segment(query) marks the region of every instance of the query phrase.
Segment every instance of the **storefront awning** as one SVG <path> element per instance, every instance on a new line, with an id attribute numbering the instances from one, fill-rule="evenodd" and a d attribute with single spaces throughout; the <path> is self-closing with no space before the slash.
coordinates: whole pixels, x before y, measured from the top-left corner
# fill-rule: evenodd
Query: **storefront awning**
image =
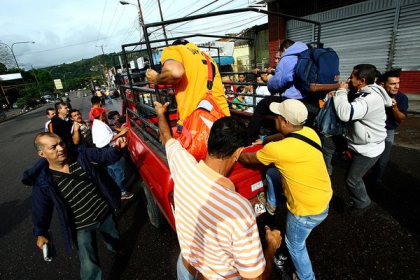
<path id="1" fill-rule="evenodd" d="M 234 60 L 233 56 L 220 56 L 220 64 L 219 61 L 219 57 L 213 57 L 214 61 L 219 64 L 222 65 L 229 65 L 234 64 Z"/>

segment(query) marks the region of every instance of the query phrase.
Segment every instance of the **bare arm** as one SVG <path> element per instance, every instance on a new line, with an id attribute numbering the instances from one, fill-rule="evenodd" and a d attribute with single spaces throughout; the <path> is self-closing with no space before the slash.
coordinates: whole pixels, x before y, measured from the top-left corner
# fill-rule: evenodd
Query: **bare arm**
<path id="1" fill-rule="evenodd" d="M 123 128 L 120 132 L 113 136 L 113 139 L 112 137 L 111 142 L 114 141 L 120 137 L 124 135 L 128 132 L 128 128 L 124 127 L 126 128 Z"/>
<path id="2" fill-rule="evenodd" d="M 267 136 L 265 137 L 263 143 L 261 144 L 265 144 L 264 145 L 268 143 L 276 141 L 280 141 L 280 140 L 284 139 L 284 135 L 280 133 L 278 133 L 273 135 Z"/>
<path id="3" fill-rule="evenodd" d="M 273 261 L 274 255 L 276 251 L 280 246 L 282 240 L 281 235 L 279 230 L 272 230 L 267 226 L 265 226 L 266 234 L 267 247 L 264 251 L 264 255 L 266 262 L 266 266 L 263 273 L 259 276 L 255 278 L 242 278 L 245 280 L 267 280 L 271 278 L 271 275 L 273 267 Z"/>
<path id="4" fill-rule="evenodd" d="M 80 127 L 79 123 L 75 122 L 74 121 L 72 135 L 72 140 L 75 145 L 78 145 L 80 142 Z"/>
<path id="5" fill-rule="evenodd" d="M 160 74 L 155 71 L 156 70 L 149 69 L 147 70 L 146 75 L 147 78 L 149 82 L 153 83 L 164 84 L 173 84 L 179 82 L 183 76 L 185 72 L 185 70 L 183 64 L 177 61 L 173 60 L 167 60 L 164 64 L 162 70 Z"/>
<path id="6" fill-rule="evenodd" d="M 400 123 L 404 122 L 406 119 L 406 115 L 400 111 L 397 105 L 397 103 L 395 99 L 392 99 L 392 104 L 393 114 L 397 122 Z"/>
<path id="7" fill-rule="evenodd" d="M 239 157 L 239 162 L 243 164 L 249 164 L 247 165 L 257 164 L 261 164 L 261 163 L 258 159 L 256 155 L 256 152 L 243 152 Z"/>
<path id="8" fill-rule="evenodd" d="M 155 109 L 158 119 L 158 126 L 159 128 L 162 145 L 165 146 L 167 141 L 171 139 L 172 139 L 171 131 L 167 121 L 165 117 L 165 113 L 169 104 L 169 102 L 167 102 L 163 105 L 155 100 L 154 105 L 155 105 Z"/>

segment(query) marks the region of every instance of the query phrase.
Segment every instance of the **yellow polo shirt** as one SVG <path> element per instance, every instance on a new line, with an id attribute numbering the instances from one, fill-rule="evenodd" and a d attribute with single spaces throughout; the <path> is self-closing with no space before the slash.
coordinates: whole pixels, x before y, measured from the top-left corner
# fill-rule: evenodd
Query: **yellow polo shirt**
<path id="1" fill-rule="evenodd" d="M 273 164 L 280 170 L 284 192 L 287 199 L 287 206 L 290 212 L 298 216 L 316 215 L 322 213 L 327 207 L 332 196 L 332 191 L 330 178 L 328 174 L 322 152 L 299 139 L 290 137 L 280 141 L 268 143 L 264 148 L 258 151 L 256 155 L 259 161 L 265 165 Z M 321 145 L 320 139 L 313 129 L 305 127 L 295 133 L 303 135 Z"/>
<path id="2" fill-rule="evenodd" d="M 168 46 L 163 51 L 161 59 L 163 64 L 168 60 L 174 60 L 184 64 L 185 74 L 175 86 L 175 97 L 177 102 L 179 117 L 179 122 L 181 125 L 185 118 L 189 116 L 198 105 L 201 99 L 205 97 L 207 93 L 207 86 L 208 70 L 207 66 L 204 62 L 206 61 L 199 48 L 191 42 L 186 45 Z M 230 114 L 220 74 L 216 64 L 210 56 L 210 60 L 216 67 L 216 72 L 213 83 L 212 94 L 215 101 L 226 116 L 230 116 Z"/>

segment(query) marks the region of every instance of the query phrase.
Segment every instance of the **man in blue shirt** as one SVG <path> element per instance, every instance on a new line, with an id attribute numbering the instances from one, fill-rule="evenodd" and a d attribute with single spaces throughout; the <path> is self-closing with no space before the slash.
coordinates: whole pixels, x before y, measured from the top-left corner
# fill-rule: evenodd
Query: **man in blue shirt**
<path id="1" fill-rule="evenodd" d="M 400 76 L 400 72 L 396 70 L 392 70 L 384 73 L 378 82 L 386 91 L 392 100 L 392 107 L 386 107 L 386 123 L 387 136 L 385 140 L 385 149 L 373 169 L 372 180 L 373 186 L 376 187 L 382 183 L 381 181 L 390 158 L 392 148 L 394 141 L 395 132 L 398 126 L 407 119 L 408 101 L 407 96 L 399 91 Z"/>
<path id="2" fill-rule="evenodd" d="M 254 109 L 254 115 L 248 126 L 248 138 L 250 142 L 255 141 L 258 137 L 261 123 L 267 115 L 273 115 L 269 109 L 270 104 L 273 102 L 281 102 L 287 99 L 298 99 L 303 101 L 307 96 L 296 88 L 293 83 L 294 69 L 298 59 L 297 55 L 308 48 L 307 45 L 301 42 L 295 42 L 291 40 L 284 40 L 280 46 L 279 51 L 281 55 L 275 70 L 275 75 L 268 80 L 268 89 L 272 95 L 261 100 Z M 309 113 L 313 111 L 308 109 Z"/>

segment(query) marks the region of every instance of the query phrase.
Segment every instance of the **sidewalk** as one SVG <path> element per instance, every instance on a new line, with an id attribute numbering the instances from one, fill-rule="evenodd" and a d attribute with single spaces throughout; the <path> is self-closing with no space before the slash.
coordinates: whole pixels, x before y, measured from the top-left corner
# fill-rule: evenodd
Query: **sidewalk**
<path id="1" fill-rule="evenodd" d="M 420 94 L 406 94 L 408 98 L 409 102 L 409 106 L 408 110 L 410 114 L 420 114 Z"/>
<path id="2" fill-rule="evenodd" d="M 405 122 L 401 124 L 397 130 L 397 133 L 395 139 L 395 145 L 416 150 L 420 150 L 420 142 L 417 140 L 420 139 L 420 94 L 406 94 L 409 100 L 408 117 Z"/>
<path id="3" fill-rule="evenodd" d="M 21 110 L 20 108 L 18 109 L 10 109 L 6 111 L 5 110 L 6 116 L 7 117 L 3 120 L 0 120 L 0 123 L 8 120 L 21 114 Z"/>

